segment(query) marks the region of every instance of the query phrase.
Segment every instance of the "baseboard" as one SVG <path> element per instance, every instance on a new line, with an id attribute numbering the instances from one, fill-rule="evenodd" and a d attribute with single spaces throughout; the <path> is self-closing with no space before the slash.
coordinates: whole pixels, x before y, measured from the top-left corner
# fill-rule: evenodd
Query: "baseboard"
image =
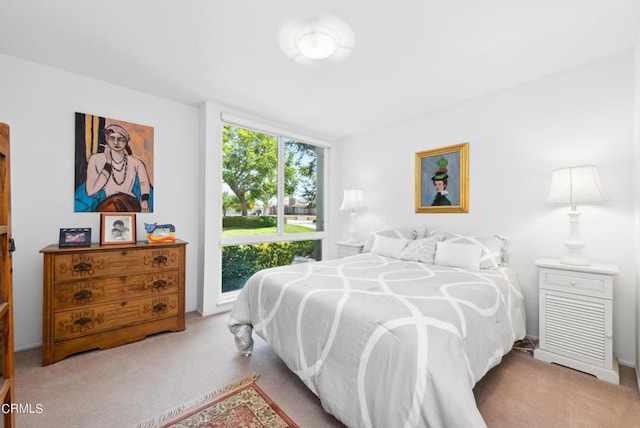
<path id="1" fill-rule="evenodd" d="M 619 364 L 627 367 L 634 368 L 635 370 L 636 366 L 634 363 L 618 359 Z"/>
<path id="2" fill-rule="evenodd" d="M 42 342 L 40 342 L 40 343 L 22 346 L 18 347 L 14 347 L 14 353 L 31 349 L 38 348 L 42 346 Z"/>

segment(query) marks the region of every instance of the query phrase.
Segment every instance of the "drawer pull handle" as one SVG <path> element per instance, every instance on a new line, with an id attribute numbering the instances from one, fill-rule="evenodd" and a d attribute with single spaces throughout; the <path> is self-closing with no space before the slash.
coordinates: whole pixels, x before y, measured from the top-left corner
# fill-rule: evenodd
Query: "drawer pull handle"
<path id="1" fill-rule="evenodd" d="M 81 262 L 75 265 L 74 266 L 74 271 L 79 272 L 83 272 L 90 271 L 92 267 L 91 263 Z"/>
<path id="2" fill-rule="evenodd" d="M 74 321 L 74 324 L 76 324 L 82 327 L 83 326 L 93 321 L 91 320 L 93 319 L 86 317 L 82 317 Z"/>
<path id="3" fill-rule="evenodd" d="M 166 264 L 168 260 L 169 259 L 165 256 L 163 255 L 159 255 L 154 258 L 154 262 L 158 264 Z"/>
<path id="4" fill-rule="evenodd" d="M 153 311 L 156 312 L 161 312 L 166 310 L 167 309 L 167 305 L 164 303 L 159 303 L 153 306 Z"/>
<path id="5" fill-rule="evenodd" d="M 571 281 L 570 284 L 572 286 L 576 286 L 577 285 L 576 281 Z"/>
<path id="6" fill-rule="evenodd" d="M 161 289 L 162 288 L 166 288 L 167 284 L 166 280 L 160 279 L 153 283 L 153 291 L 157 291 Z"/>
<path id="7" fill-rule="evenodd" d="M 78 302 L 83 302 L 87 301 L 92 298 L 92 293 L 90 290 L 84 289 L 74 293 L 74 297 L 77 303 Z"/>

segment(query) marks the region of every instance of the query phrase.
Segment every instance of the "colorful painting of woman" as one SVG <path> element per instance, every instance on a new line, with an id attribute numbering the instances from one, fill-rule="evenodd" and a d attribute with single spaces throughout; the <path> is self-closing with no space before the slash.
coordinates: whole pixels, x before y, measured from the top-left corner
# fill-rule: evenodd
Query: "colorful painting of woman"
<path id="1" fill-rule="evenodd" d="M 78 160 L 80 150 L 76 150 L 76 182 L 79 174 L 84 179 L 81 183 L 77 183 L 75 199 L 75 211 L 120 212 L 153 212 L 153 188 L 149 171 L 144 161 L 139 157 L 133 154 L 131 147 L 131 134 L 123 122 L 106 124 L 106 120 L 102 121 L 90 122 L 91 127 L 97 125 L 98 129 L 94 132 L 87 132 L 86 126 L 79 139 L 78 132 L 78 120 L 76 120 L 76 145 L 80 144 L 84 147 L 97 145 L 97 150 L 91 154 L 84 163 L 82 159 Z M 151 132 L 151 141 L 147 141 L 141 146 L 152 150 L 152 127 Z"/>

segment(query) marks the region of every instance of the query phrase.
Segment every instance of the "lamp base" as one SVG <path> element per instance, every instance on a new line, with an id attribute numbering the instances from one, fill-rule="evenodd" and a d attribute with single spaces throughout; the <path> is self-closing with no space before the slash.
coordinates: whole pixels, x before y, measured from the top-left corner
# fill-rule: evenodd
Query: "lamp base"
<path id="1" fill-rule="evenodd" d="M 564 243 L 568 250 L 568 254 L 561 258 L 560 261 L 561 263 L 569 265 L 582 266 L 588 266 L 591 262 L 583 255 L 582 249 L 585 245 L 582 241 L 576 240 L 569 240 Z"/>
<path id="2" fill-rule="evenodd" d="M 353 228 L 352 228 L 350 229 L 349 230 L 349 236 L 346 242 L 352 244 L 358 243 L 361 241 L 358 239 L 357 230 Z"/>
<path id="3" fill-rule="evenodd" d="M 349 237 L 347 241 L 347 242 L 352 244 L 354 243 L 358 243 L 359 241 L 357 231 L 354 225 L 355 221 L 356 212 L 352 211 L 350 215 L 351 216 L 349 232 Z"/>
<path id="4" fill-rule="evenodd" d="M 580 212 L 573 206 L 571 211 L 568 213 L 570 220 L 570 235 L 568 240 L 563 243 L 568 248 L 568 254 L 560 259 L 560 262 L 564 264 L 578 266 L 588 266 L 590 263 L 588 259 L 583 255 L 582 250 L 585 245 L 579 238 L 579 220 Z"/>

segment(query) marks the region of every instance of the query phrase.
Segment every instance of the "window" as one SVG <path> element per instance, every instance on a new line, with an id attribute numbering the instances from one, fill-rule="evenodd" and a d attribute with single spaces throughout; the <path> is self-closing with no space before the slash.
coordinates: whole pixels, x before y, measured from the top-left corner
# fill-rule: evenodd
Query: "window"
<path id="1" fill-rule="evenodd" d="M 302 240 L 300 241 L 290 241 L 268 242 L 257 244 L 229 245 L 222 247 L 222 292 L 227 293 L 241 289 L 249 277 L 259 270 L 271 267 L 297 263 L 301 263 L 321 259 L 321 241 L 313 240 Z"/>
<path id="2" fill-rule="evenodd" d="M 221 263 L 221 294 L 237 292 L 252 274 L 265 268 L 322 259 L 324 232 L 324 215 L 325 147 L 274 133 L 260 131 L 224 122 L 222 126 Z"/>

